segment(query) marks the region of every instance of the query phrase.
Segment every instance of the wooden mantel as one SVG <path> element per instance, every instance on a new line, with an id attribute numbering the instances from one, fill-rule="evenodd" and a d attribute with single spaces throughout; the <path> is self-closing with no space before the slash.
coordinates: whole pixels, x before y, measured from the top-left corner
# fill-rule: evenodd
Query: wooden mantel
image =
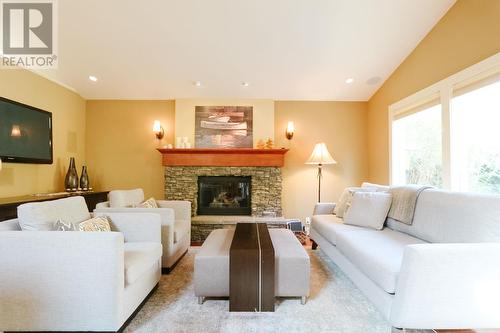
<path id="1" fill-rule="evenodd" d="M 162 164 L 165 166 L 216 166 L 261 167 L 280 167 L 284 166 L 284 156 L 288 151 L 288 149 L 263 149 L 241 148 L 227 148 L 223 149 L 207 148 L 177 149 L 158 148 L 157 150 L 162 154 Z"/>

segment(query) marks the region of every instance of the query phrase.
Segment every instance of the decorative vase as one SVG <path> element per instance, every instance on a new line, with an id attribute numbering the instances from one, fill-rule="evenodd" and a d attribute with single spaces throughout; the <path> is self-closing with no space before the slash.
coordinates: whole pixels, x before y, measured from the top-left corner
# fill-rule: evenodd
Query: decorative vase
<path id="1" fill-rule="evenodd" d="M 89 176 L 88 178 L 87 168 L 86 166 L 82 166 L 82 171 L 80 179 L 80 189 L 84 191 L 86 191 L 90 189 Z"/>
<path id="2" fill-rule="evenodd" d="M 69 192 L 78 190 L 78 176 L 77 171 L 75 165 L 75 161 L 74 157 L 70 157 L 70 163 L 65 179 L 65 190 Z"/>

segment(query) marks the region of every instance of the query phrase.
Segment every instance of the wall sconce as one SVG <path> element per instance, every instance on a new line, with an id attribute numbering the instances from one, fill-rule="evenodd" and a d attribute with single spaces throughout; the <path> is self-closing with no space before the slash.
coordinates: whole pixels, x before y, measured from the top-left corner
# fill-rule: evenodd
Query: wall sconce
<path id="1" fill-rule="evenodd" d="M 289 121 L 287 125 L 286 132 L 286 138 L 289 140 L 291 140 L 293 137 L 295 129 L 294 127 L 294 123 L 293 121 Z"/>
<path id="2" fill-rule="evenodd" d="M 153 124 L 153 131 L 155 134 L 157 139 L 160 140 L 164 137 L 164 130 L 159 120 L 155 120 Z"/>

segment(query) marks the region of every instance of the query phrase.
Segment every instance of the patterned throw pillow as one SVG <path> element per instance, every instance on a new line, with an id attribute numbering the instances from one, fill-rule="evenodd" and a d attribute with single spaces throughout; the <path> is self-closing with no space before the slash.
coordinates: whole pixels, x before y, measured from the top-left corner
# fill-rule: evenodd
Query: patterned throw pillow
<path id="1" fill-rule="evenodd" d="M 98 216 L 82 222 L 78 225 L 78 231 L 99 232 L 107 232 L 111 231 L 110 222 L 108 217 L 106 216 Z"/>
<path id="2" fill-rule="evenodd" d="M 342 218 L 345 214 L 347 210 L 350 205 L 350 203 L 355 192 L 374 192 L 377 190 L 374 188 L 368 187 L 364 188 L 360 187 L 348 187 L 344 189 L 344 190 L 334 209 L 334 213 L 337 217 Z"/>
<path id="3" fill-rule="evenodd" d="M 59 219 L 54 223 L 54 226 L 53 230 L 56 231 L 75 231 L 75 229 L 76 229 L 74 224 L 70 222 L 66 222 L 61 219 Z"/>
<path id="4" fill-rule="evenodd" d="M 157 204 L 155 199 L 152 197 L 139 204 L 134 207 L 139 208 L 159 208 Z"/>

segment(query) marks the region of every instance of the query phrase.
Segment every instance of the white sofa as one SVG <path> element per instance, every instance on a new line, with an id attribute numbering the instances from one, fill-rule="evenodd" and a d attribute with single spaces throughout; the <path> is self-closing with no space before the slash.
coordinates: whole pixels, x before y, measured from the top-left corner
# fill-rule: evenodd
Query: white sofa
<path id="1" fill-rule="evenodd" d="M 91 217 L 82 196 L 51 201 L 25 204 L 18 207 L 18 219 L 0 222 L 0 331 L 118 331 L 159 283 L 161 272 L 160 218 L 155 214 L 110 214 L 112 232 L 42 231 L 20 231 L 19 220 L 53 222 L 60 218 L 67 222 L 78 223 Z"/>
<path id="2" fill-rule="evenodd" d="M 416 207 L 412 226 L 387 218 L 386 226 L 382 231 L 348 225 L 332 214 L 335 204 L 318 204 L 312 220 L 311 237 L 375 305 L 395 328 L 422 329 L 445 328 L 449 329 L 470 328 L 496 328 L 500 327 L 500 245 L 500 196 L 459 193 L 432 189 L 421 192 Z"/>
<path id="3" fill-rule="evenodd" d="M 162 272 L 167 275 L 174 268 L 176 264 L 189 249 L 191 237 L 191 203 L 188 201 L 176 201 L 156 200 L 157 205 L 161 208 L 132 208 L 130 207 L 139 204 L 145 200 L 143 189 L 139 189 L 129 190 L 114 190 L 109 192 L 108 197 L 109 201 L 98 203 L 94 211 L 95 215 L 113 213 L 153 213 L 161 216 L 161 235 L 163 248 L 162 267 Z"/>

